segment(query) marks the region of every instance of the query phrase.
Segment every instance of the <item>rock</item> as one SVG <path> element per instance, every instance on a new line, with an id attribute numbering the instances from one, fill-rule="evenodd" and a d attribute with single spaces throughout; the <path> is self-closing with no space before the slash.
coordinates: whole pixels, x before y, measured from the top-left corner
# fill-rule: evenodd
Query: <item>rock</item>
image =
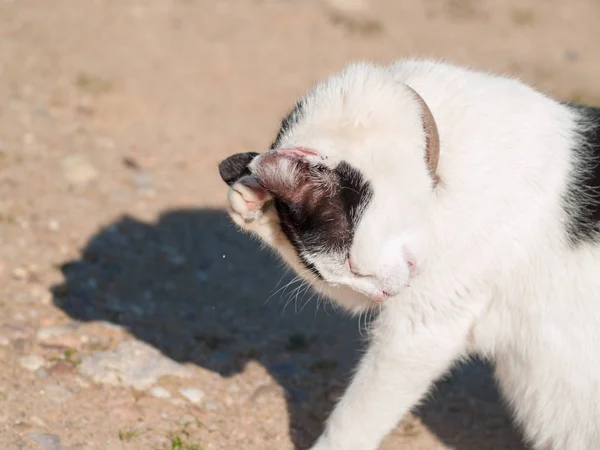
<path id="1" fill-rule="evenodd" d="M 151 388 L 149 392 L 153 396 L 157 398 L 170 398 L 171 396 L 170 392 L 166 389 L 159 386 L 156 386 Z"/>
<path id="2" fill-rule="evenodd" d="M 87 185 L 96 179 L 99 174 L 97 170 L 85 156 L 81 155 L 71 155 L 62 161 L 63 174 L 68 183 L 75 186 L 83 186 Z"/>
<path id="3" fill-rule="evenodd" d="M 19 358 L 19 362 L 20 366 L 27 370 L 34 372 L 36 371 L 45 365 L 45 360 L 37 355 L 27 355 Z"/>
<path id="4" fill-rule="evenodd" d="M 220 409 L 220 404 L 214 400 L 209 399 L 205 401 L 203 405 L 206 410 L 214 412 Z"/>
<path id="5" fill-rule="evenodd" d="M 41 341 L 48 341 L 77 329 L 79 328 L 79 324 L 75 322 L 70 323 L 65 325 L 59 326 L 49 326 L 40 328 L 36 334 L 37 339 Z"/>
<path id="6" fill-rule="evenodd" d="M 250 397 L 249 400 L 250 403 L 255 403 L 264 398 L 276 398 L 286 395 L 282 387 L 278 385 L 272 384 L 264 384 L 259 386 Z"/>
<path id="7" fill-rule="evenodd" d="M 39 285 L 33 285 L 30 290 L 30 294 L 33 299 L 45 305 L 50 305 L 52 302 L 52 294 L 50 291 Z"/>
<path id="8" fill-rule="evenodd" d="M 24 268 L 22 267 L 18 267 L 13 270 L 12 274 L 13 278 L 14 278 L 18 280 L 22 280 L 26 279 L 29 275 L 29 272 Z"/>
<path id="9" fill-rule="evenodd" d="M 192 423 L 196 422 L 196 418 L 194 416 L 187 414 L 186 414 L 182 416 L 179 421 L 179 424 L 185 427 L 186 426 L 191 423 Z"/>
<path id="10" fill-rule="evenodd" d="M 37 339 L 43 344 L 70 348 L 78 348 L 80 347 L 84 337 L 77 334 L 76 332 L 80 326 L 80 324 L 76 322 L 72 322 L 68 324 L 60 326 L 51 326 L 40 328 L 36 334 Z"/>
<path id="11" fill-rule="evenodd" d="M 123 386 L 132 387 L 137 390 L 146 390 L 155 384 L 160 376 L 171 375 L 185 377 L 189 376 L 189 372 L 186 368 L 161 354 L 158 350 L 144 343 L 137 341 L 128 341 L 120 344 L 114 351 L 100 352 L 84 356 L 79 368 L 81 373 L 99 383 L 116 386 Z"/>
<path id="12" fill-rule="evenodd" d="M 40 447 L 44 450 L 64 450 L 60 440 L 59 436 L 52 434 L 27 434 L 26 437 L 30 439 L 39 444 Z"/>
<path id="13" fill-rule="evenodd" d="M 55 403 L 62 403 L 68 400 L 73 395 L 71 391 L 59 385 L 46 385 L 43 391 L 46 397 Z"/>
<path id="14" fill-rule="evenodd" d="M 151 196 L 155 194 L 155 189 L 152 180 L 151 176 L 147 173 L 143 172 L 137 172 L 133 174 L 133 179 L 139 193 Z"/>
<path id="15" fill-rule="evenodd" d="M 29 419 L 30 423 L 36 426 L 40 427 L 45 428 L 48 426 L 44 420 L 40 417 L 36 415 L 32 415 Z"/>
<path id="16" fill-rule="evenodd" d="M 574 62 L 579 60 L 580 58 L 580 54 L 578 51 L 574 50 L 567 50 L 565 53 L 565 58 L 570 62 Z"/>
<path id="17" fill-rule="evenodd" d="M 17 353 L 21 353 L 25 350 L 26 344 L 26 343 L 25 339 L 21 338 L 16 338 L 18 339 L 15 339 L 12 345 L 13 346 L 13 350 Z"/>
<path id="18" fill-rule="evenodd" d="M 335 23 L 342 25 L 352 31 L 357 31 L 363 33 L 369 33 L 378 32 L 383 29 L 383 23 L 375 16 L 370 0 L 321 0 L 323 5 L 328 12 L 331 20 Z"/>
<path id="19" fill-rule="evenodd" d="M 196 404 L 202 401 L 202 400 L 205 396 L 205 394 L 202 390 L 195 388 L 180 388 L 179 393 L 188 400 L 193 403 Z"/>
<path id="20" fill-rule="evenodd" d="M 35 371 L 35 375 L 40 378 L 45 378 L 48 376 L 48 372 L 43 368 L 41 368 Z"/>

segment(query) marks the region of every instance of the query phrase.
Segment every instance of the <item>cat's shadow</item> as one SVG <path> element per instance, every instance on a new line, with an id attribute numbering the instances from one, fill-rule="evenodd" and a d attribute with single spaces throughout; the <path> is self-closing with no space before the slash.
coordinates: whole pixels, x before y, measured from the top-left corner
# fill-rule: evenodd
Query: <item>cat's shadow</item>
<path id="1" fill-rule="evenodd" d="M 107 321 L 124 326 L 138 339 L 150 344 L 172 359 L 182 362 L 190 362 L 225 376 L 241 372 L 248 360 L 255 359 L 263 365 L 286 392 L 291 434 L 297 449 L 307 448 L 320 433 L 323 420 L 332 408 L 332 399 L 342 391 L 350 369 L 355 363 L 360 344 L 357 322 L 323 307 L 315 314 L 316 300 L 297 283 L 276 293 L 293 279 L 293 274 L 287 275 L 268 251 L 260 251 L 256 242 L 236 230 L 225 213 L 219 210 L 198 209 L 166 211 L 156 223 L 145 223 L 126 216 L 92 236 L 83 251 L 81 259 L 65 262 L 62 268 L 66 282 L 53 288 L 55 304 L 74 319 L 81 321 Z M 438 383 L 433 398 L 418 411 L 427 426 L 443 441 L 458 450 L 484 449 L 523 449 L 500 403 L 488 368 L 481 362 L 459 368 L 449 380 Z M 286 297 L 293 299 L 284 309 Z"/>

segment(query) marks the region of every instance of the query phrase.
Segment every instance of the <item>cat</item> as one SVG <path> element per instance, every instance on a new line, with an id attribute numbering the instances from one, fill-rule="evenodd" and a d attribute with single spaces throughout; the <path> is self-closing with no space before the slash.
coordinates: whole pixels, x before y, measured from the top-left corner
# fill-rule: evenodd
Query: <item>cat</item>
<path id="1" fill-rule="evenodd" d="M 493 362 L 499 387 L 527 441 L 537 450 L 588 450 L 600 448 L 600 284 L 600 109 L 557 101 L 518 80 L 434 60 L 403 59 L 387 66 L 364 62 L 354 63 L 310 88 L 284 120 L 270 150 L 262 153 L 240 153 L 223 160 L 218 169 L 228 186 L 229 213 L 239 228 L 259 237 L 317 289 L 352 313 L 378 308 L 367 349 L 348 388 L 333 411 L 312 450 L 374 450 L 411 408 L 418 404 L 435 381 L 461 361 L 477 355 Z"/>

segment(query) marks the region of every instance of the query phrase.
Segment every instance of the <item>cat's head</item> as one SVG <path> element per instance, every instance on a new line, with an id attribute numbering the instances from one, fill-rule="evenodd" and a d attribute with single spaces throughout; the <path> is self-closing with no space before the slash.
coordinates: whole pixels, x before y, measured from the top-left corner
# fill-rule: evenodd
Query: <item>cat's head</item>
<path id="1" fill-rule="evenodd" d="M 354 65 L 319 85 L 302 98 L 282 124 L 278 135 L 270 150 L 264 153 L 247 153 L 234 155 L 221 163 L 221 175 L 230 185 L 238 180 L 247 181 L 267 193 L 273 200 L 264 207 L 276 209 L 281 233 L 294 251 L 292 257 L 315 277 L 334 287 L 345 287 L 361 294 L 362 302 L 345 305 L 354 310 L 368 307 L 400 293 L 417 273 L 427 254 L 429 235 L 428 219 L 436 185 L 439 142 L 436 124 L 429 109 L 418 93 L 395 79 L 391 71 L 369 65 Z M 343 304 L 345 299 L 332 295 Z"/>

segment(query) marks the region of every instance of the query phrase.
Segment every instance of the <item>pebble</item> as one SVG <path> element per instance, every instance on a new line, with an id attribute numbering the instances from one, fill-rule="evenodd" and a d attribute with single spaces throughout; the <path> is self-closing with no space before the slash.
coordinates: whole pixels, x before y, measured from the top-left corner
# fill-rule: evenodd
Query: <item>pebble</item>
<path id="1" fill-rule="evenodd" d="M 62 403 L 68 400 L 73 395 L 71 391 L 59 385 L 46 385 L 43 390 L 44 395 L 50 400 L 55 403 Z"/>
<path id="2" fill-rule="evenodd" d="M 45 428 L 47 425 L 45 421 L 41 418 L 39 416 L 33 415 L 31 416 L 30 416 L 29 420 L 32 424 L 36 426 Z"/>
<path id="3" fill-rule="evenodd" d="M 170 392 L 166 389 L 159 386 L 156 386 L 151 388 L 149 392 L 153 396 L 157 398 L 170 398 L 171 396 Z"/>
<path id="4" fill-rule="evenodd" d="M 85 156 L 81 155 L 72 155 L 62 160 L 63 174 L 68 183 L 75 186 L 83 186 L 87 185 L 96 179 L 99 175 L 97 170 Z"/>
<path id="5" fill-rule="evenodd" d="M 574 62 L 580 59 L 580 54 L 578 51 L 574 50 L 567 50 L 565 53 L 565 58 L 570 62 Z"/>
<path id="6" fill-rule="evenodd" d="M 18 267 L 13 270 L 12 274 L 13 278 L 17 279 L 18 280 L 23 280 L 28 277 L 28 272 L 25 268 L 21 267 Z"/>
<path id="7" fill-rule="evenodd" d="M 40 447 L 44 450 L 64 450 L 60 439 L 58 435 L 52 434 L 27 434 L 26 437 L 30 439 L 39 444 Z"/>
<path id="8" fill-rule="evenodd" d="M 137 341 L 128 341 L 120 344 L 114 351 L 98 352 L 84 356 L 79 368 L 81 374 L 90 377 L 93 381 L 107 385 L 132 387 L 137 390 L 147 390 L 157 383 L 158 378 L 167 375 L 186 377 L 190 375 L 189 371 L 182 365 L 163 355 L 159 351 L 147 344 Z"/>
<path id="9" fill-rule="evenodd" d="M 40 328 L 36 334 L 37 339 L 41 341 L 47 341 L 65 334 L 77 329 L 80 324 L 72 322 L 66 325 L 58 326 L 49 326 Z"/>
<path id="10" fill-rule="evenodd" d="M 196 418 L 194 416 L 187 414 L 180 418 L 179 423 L 180 425 L 185 426 L 190 423 L 192 423 L 196 422 Z"/>
<path id="11" fill-rule="evenodd" d="M 44 359 L 36 355 L 27 355 L 19 358 L 19 362 L 20 366 L 27 370 L 34 372 L 43 367 L 45 363 Z"/>
<path id="12" fill-rule="evenodd" d="M 52 345 L 70 348 L 79 348 L 84 340 L 88 338 L 77 334 L 76 331 L 79 327 L 79 323 L 73 322 L 68 324 L 60 326 L 51 326 L 40 328 L 36 334 L 38 341 L 48 345 Z"/>
<path id="13" fill-rule="evenodd" d="M 206 400 L 203 405 L 206 410 L 214 412 L 220 409 L 220 406 L 218 402 L 208 399 L 210 400 Z"/>
<path id="14" fill-rule="evenodd" d="M 137 172 L 133 174 L 133 179 L 139 193 L 151 196 L 155 194 L 155 189 L 151 177 L 148 173 L 142 172 Z"/>
<path id="15" fill-rule="evenodd" d="M 196 388 L 180 388 L 179 393 L 184 397 L 191 402 L 196 404 L 200 402 L 205 397 L 205 393 L 201 390 Z"/>
<path id="16" fill-rule="evenodd" d="M 33 285 L 30 291 L 30 294 L 33 299 L 40 302 L 41 304 L 48 305 L 52 303 L 52 293 L 48 290 L 39 285 Z"/>

